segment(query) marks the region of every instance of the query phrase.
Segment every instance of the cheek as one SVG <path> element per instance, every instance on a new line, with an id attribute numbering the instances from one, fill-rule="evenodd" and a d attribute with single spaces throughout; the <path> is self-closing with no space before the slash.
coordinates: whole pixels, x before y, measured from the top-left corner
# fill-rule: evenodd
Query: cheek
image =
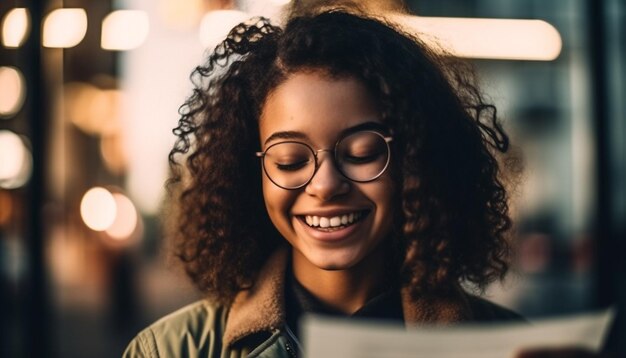
<path id="1" fill-rule="evenodd" d="M 369 197 L 375 204 L 377 208 L 377 219 L 381 226 L 381 230 L 385 231 L 389 231 L 393 223 L 396 196 L 395 191 L 395 186 L 392 179 L 389 175 L 384 175 L 374 188 L 370 192 Z"/>
<path id="2" fill-rule="evenodd" d="M 282 234 L 285 226 L 289 224 L 290 220 L 289 214 L 295 200 L 296 194 L 297 191 L 291 191 L 280 188 L 275 185 L 268 179 L 265 176 L 262 183 L 265 206 L 269 216 L 274 225 Z"/>

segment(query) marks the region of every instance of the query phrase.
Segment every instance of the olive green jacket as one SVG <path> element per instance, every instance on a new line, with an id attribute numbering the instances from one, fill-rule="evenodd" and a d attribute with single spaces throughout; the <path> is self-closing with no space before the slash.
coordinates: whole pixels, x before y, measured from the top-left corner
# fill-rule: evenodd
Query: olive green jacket
<path id="1" fill-rule="evenodd" d="M 217 358 L 258 357 L 295 358 L 301 350 L 299 342 L 286 324 L 284 299 L 285 285 L 285 269 L 287 265 L 287 250 L 280 250 L 269 259 L 252 288 L 239 293 L 230 307 L 216 305 L 207 300 L 202 300 L 185 307 L 159 320 L 139 333 L 130 343 L 124 353 L 124 357 L 213 357 Z M 402 304 L 404 319 L 408 326 L 423 323 L 436 323 L 451 324 L 456 322 L 473 321 L 522 320 L 519 315 L 480 298 L 468 294 L 458 288 L 445 294 L 436 294 L 414 298 L 409 295 L 407 289 L 402 291 Z"/>

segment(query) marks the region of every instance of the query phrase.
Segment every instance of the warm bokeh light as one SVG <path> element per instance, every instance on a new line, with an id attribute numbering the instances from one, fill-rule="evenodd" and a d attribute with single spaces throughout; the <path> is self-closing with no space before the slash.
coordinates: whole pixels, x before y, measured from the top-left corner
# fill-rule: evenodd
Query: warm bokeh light
<path id="1" fill-rule="evenodd" d="M 89 113 L 101 90 L 95 86 L 88 83 L 80 82 L 69 82 L 64 87 L 64 104 L 67 117 L 72 123 L 85 132 L 91 134 L 97 134 L 99 131 L 99 126 L 98 121 L 93 118 Z"/>
<path id="2" fill-rule="evenodd" d="M 51 12 L 46 16 L 43 22 L 43 46 L 53 48 L 70 48 L 79 44 L 83 39 L 87 30 L 87 15 L 84 9 L 75 8 L 69 9 L 58 9 Z"/>
<path id="3" fill-rule="evenodd" d="M 199 36 L 201 44 L 205 47 L 211 48 L 215 46 L 225 39 L 230 30 L 235 26 L 240 23 L 247 20 L 250 16 L 245 12 L 234 10 L 216 10 L 208 13 L 203 17 L 200 25 Z"/>
<path id="4" fill-rule="evenodd" d="M 30 14 L 26 8 L 14 8 L 5 15 L 2 22 L 2 42 L 5 47 L 10 48 L 18 48 L 23 44 L 30 30 Z"/>
<path id="5" fill-rule="evenodd" d="M 25 83 L 24 78 L 21 73 L 16 67 L 0 67 L 0 118 L 12 116 L 20 110 L 25 98 Z"/>
<path id="6" fill-rule="evenodd" d="M 4 181 L 12 179 L 17 176 L 21 169 L 25 150 L 22 141 L 17 134 L 7 130 L 2 130 L 0 133 L 0 164 L 0 184 Z"/>
<path id="7" fill-rule="evenodd" d="M 0 130 L 0 164 L 0 188 L 11 189 L 20 187 L 26 183 L 30 176 L 32 168 L 32 158 L 30 152 L 20 137 L 16 134 L 7 130 Z"/>
<path id="8" fill-rule="evenodd" d="M 500 19 L 468 18 L 423 17 L 403 15 L 391 15 L 390 19 L 396 22 L 409 31 L 418 34 L 423 41 L 436 47 L 442 47 L 453 55 L 470 58 L 516 60 L 527 60 L 550 61 L 556 59 L 561 52 L 562 42 L 559 32 L 550 24 L 541 20 Z"/>
<path id="9" fill-rule="evenodd" d="M 138 216 L 136 208 L 130 199 L 124 195 L 119 193 L 114 193 L 113 196 L 116 205 L 117 213 L 113 222 L 110 227 L 106 229 L 106 233 L 112 238 L 118 240 L 122 240 L 129 239 L 136 230 L 138 222 Z"/>
<path id="10" fill-rule="evenodd" d="M 30 177 L 32 169 L 32 157 L 30 151 L 25 145 L 22 139 L 16 134 L 8 130 L 0 130 L 0 188 L 11 189 L 19 188 L 25 184 Z"/>
<path id="11" fill-rule="evenodd" d="M 115 174 L 120 175 L 124 173 L 127 168 L 127 160 L 126 155 L 128 154 L 124 152 L 122 132 L 118 134 L 103 136 L 100 140 L 100 152 L 106 168 Z"/>
<path id="12" fill-rule="evenodd" d="M 114 134 L 119 131 L 119 112 L 120 98 L 123 94 L 118 90 L 102 90 L 95 86 L 88 83 L 76 82 L 65 84 L 65 106 L 68 118 L 73 124 L 86 133 L 94 135 L 105 135 Z"/>
<path id="13" fill-rule="evenodd" d="M 177 0 L 160 0 L 158 6 L 158 12 L 164 23 L 170 28 L 178 30 L 189 30 L 194 28 L 197 26 L 200 19 L 200 14 L 202 14 L 203 4 L 203 0 L 187 0 L 183 1 Z"/>
<path id="14" fill-rule="evenodd" d="M 144 43 L 149 33 L 149 19 L 146 12 L 137 10 L 119 10 L 111 13 L 103 20 L 102 25 L 101 48 L 109 50 L 130 50 L 138 47 Z"/>
<path id="15" fill-rule="evenodd" d="M 116 201 L 112 193 L 106 189 L 101 187 L 94 187 L 88 191 L 82 198 L 80 208 L 81 216 L 85 224 L 91 229 L 95 231 L 103 231 L 111 227 L 115 220 L 117 213 L 117 208 Z"/>

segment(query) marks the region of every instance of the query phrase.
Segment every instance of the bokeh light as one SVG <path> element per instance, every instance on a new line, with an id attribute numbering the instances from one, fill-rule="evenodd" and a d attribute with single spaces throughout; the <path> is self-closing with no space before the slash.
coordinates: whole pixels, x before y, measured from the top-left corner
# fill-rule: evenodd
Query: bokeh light
<path id="1" fill-rule="evenodd" d="M 83 221 L 89 228 L 95 231 L 103 231 L 111 227 L 115 220 L 117 213 L 117 208 L 116 201 L 112 193 L 106 189 L 101 187 L 94 187 L 85 193 L 81 201 L 80 210 Z"/>
<path id="2" fill-rule="evenodd" d="M 79 44 L 83 39 L 87 30 L 87 15 L 84 9 L 75 8 L 69 9 L 58 9 L 49 13 L 44 20 L 43 25 L 43 46 L 51 48 L 70 48 Z"/>
<path id="3" fill-rule="evenodd" d="M 2 22 L 2 42 L 5 47 L 10 48 L 18 48 L 23 44 L 30 30 L 30 14 L 26 8 L 14 8 L 5 15 Z"/>
<path id="4" fill-rule="evenodd" d="M 30 151 L 25 145 L 22 139 L 16 134 L 8 130 L 0 130 L 0 188 L 9 189 L 13 189 L 21 187 L 27 182 L 30 177 L 32 169 L 32 157 Z"/>
<path id="5" fill-rule="evenodd" d="M 119 106 L 122 93 L 118 90 L 103 90 L 91 84 L 79 82 L 73 82 L 65 85 L 65 106 L 69 120 L 80 129 L 86 133 L 94 135 L 105 135 L 114 134 L 119 131 Z"/>
<path id="6" fill-rule="evenodd" d="M 116 215 L 110 227 L 106 229 L 106 233 L 112 238 L 118 240 L 125 240 L 131 238 L 134 232 L 136 231 L 138 222 L 138 216 L 136 208 L 130 199 L 124 195 L 119 193 L 114 193 L 113 196 L 116 206 Z"/>
<path id="7" fill-rule="evenodd" d="M 119 10 L 111 13 L 103 20 L 102 25 L 101 48 L 109 50 L 130 50 L 138 47 L 144 43 L 149 33 L 149 19 L 146 12 L 137 10 Z"/>
<path id="8" fill-rule="evenodd" d="M 12 116 L 19 111 L 23 104 L 25 97 L 25 83 L 24 78 L 20 71 L 17 68 L 4 66 L 0 68 L 0 118 Z"/>
<path id="9" fill-rule="evenodd" d="M 124 151 L 121 132 L 120 134 L 103 136 L 100 141 L 100 150 L 105 166 L 113 173 L 119 175 L 123 174 L 127 168 L 127 161 L 126 154 Z"/>
<path id="10" fill-rule="evenodd" d="M 398 23 L 410 32 L 421 34 L 421 39 L 435 48 L 442 47 L 456 56 L 471 58 L 514 60 L 526 60 L 549 61 L 556 59 L 562 50 L 562 40 L 558 31 L 550 24 L 541 20 L 508 19 L 466 18 L 427 17 L 403 15 L 391 15 L 390 19 Z"/>
<path id="11" fill-rule="evenodd" d="M 230 30 L 235 26 L 240 23 L 247 20 L 250 16 L 245 12 L 234 10 L 216 10 L 208 13 L 203 17 L 200 25 L 199 34 L 200 41 L 203 46 L 206 47 L 212 48 L 225 39 Z"/>

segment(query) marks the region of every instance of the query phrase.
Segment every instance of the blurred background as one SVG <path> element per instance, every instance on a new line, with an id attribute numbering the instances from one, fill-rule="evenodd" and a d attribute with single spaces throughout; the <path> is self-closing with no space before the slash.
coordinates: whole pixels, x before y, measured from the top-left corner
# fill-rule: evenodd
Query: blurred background
<path id="1" fill-rule="evenodd" d="M 189 74 L 235 23 L 254 15 L 263 15 L 280 21 L 280 13 L 290 0 L 98 0 L 4 0 L 0 1 L 0 351 L 0 356 L 117 357 L 138 330 L 165 314 L 200 297 L 169 257 L 158 217 L 167 175 L 167 154 L 174 140 L 171 130 L 178 121 L 177 109 L 191 90 Z M 485 295 L 532 318 L 589 311 L 625 301 L 626 148 L 625 87 L 626 2 L 619 0 L 414 0 L 405 2 L 418 17 L 398 17 L 407 28 L 439 43 L 476 65 L 485 93 L 497 104 L 499 114 L 525 158 L 524 180 L 514 195 L 513 213 L 516 224 L 514 270 L 504 284 L 493 285 Z M 612 335 L 626 336 L 622 325 Z"/>

